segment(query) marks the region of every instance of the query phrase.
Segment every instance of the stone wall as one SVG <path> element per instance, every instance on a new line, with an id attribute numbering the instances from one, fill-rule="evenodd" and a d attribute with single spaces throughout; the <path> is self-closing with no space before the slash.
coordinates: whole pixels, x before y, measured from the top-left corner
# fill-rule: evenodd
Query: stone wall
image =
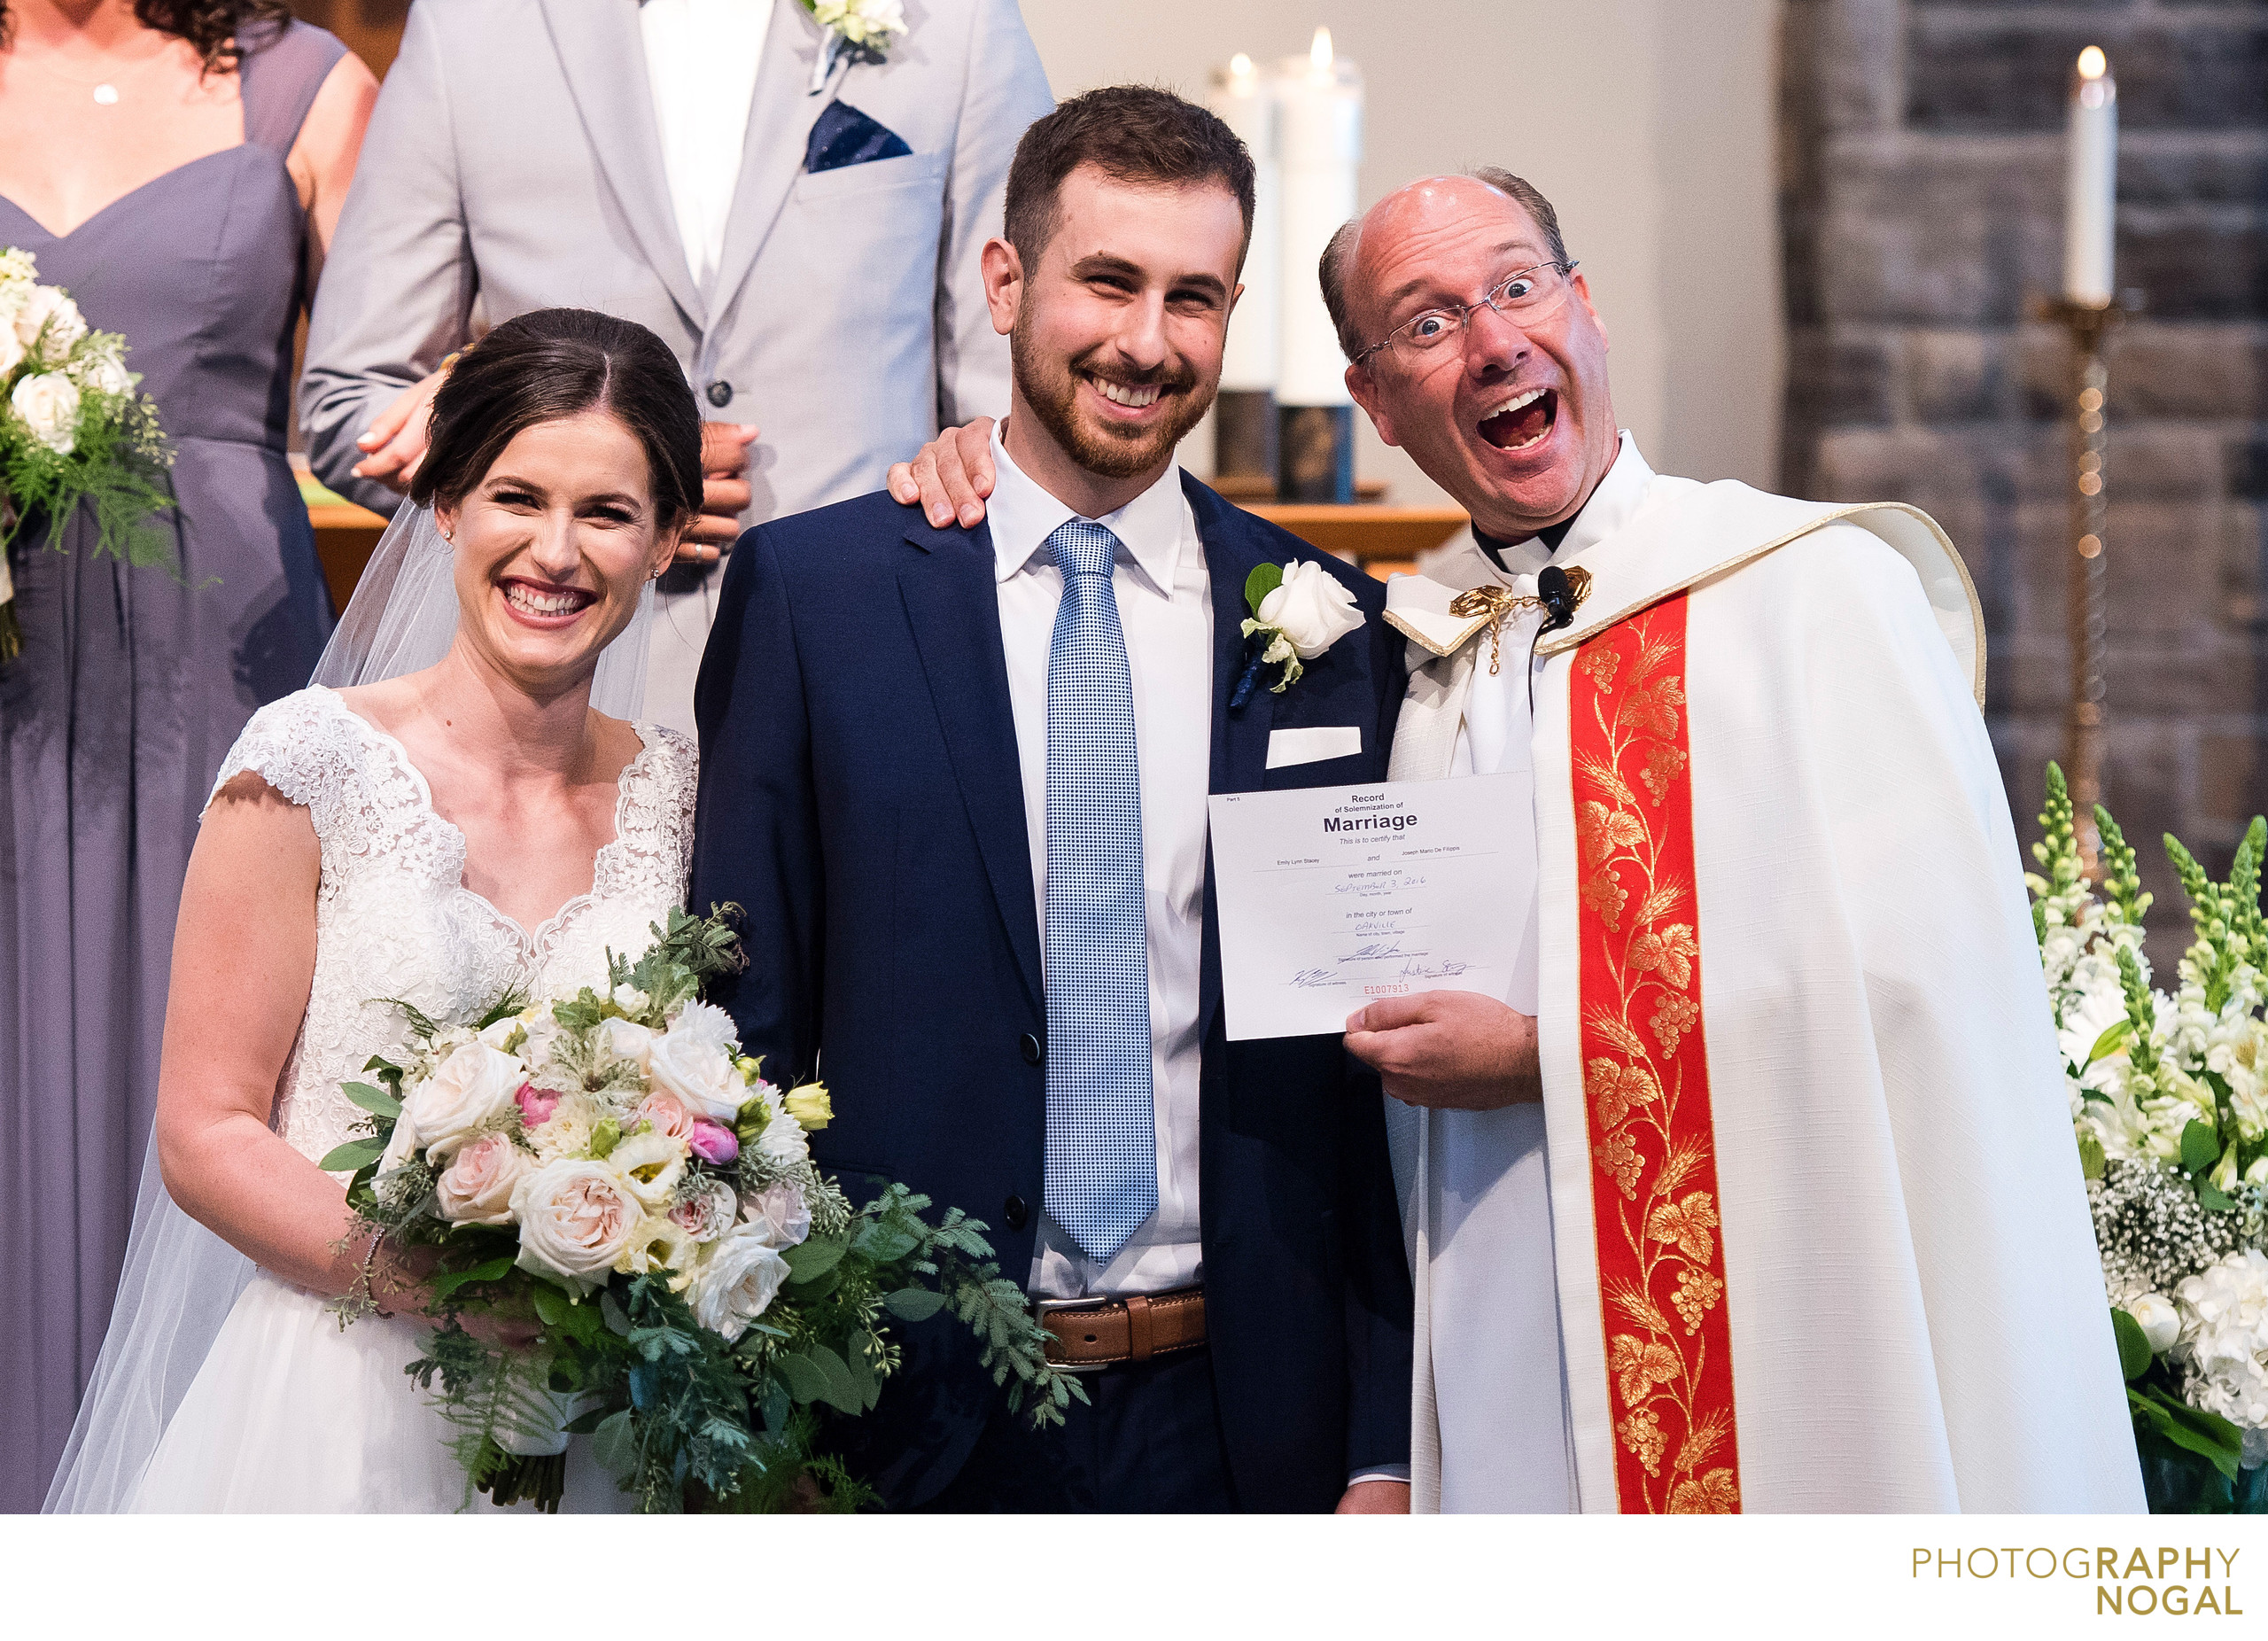
<path id="1" fill-rule="evenodd" d="M 2027 302 L 2060 284 L 2064 98 L 2074 58 L 2089 43 L 2110 53 L 2121 113 L 2117 279 L 2142 294 L 2147 311 L 2119 331 L 2110 356 L 2107 801 L 2138 843 L 2160 905 L 2152 955 L 2167 962 L 2186 939 L 2185 906 L 2155 840 L 2172 829 L 2219 869 L 2250 815 L 2268 806 L 2268 585 L 2263 585 L 2268 509 L 2268 6 L 2258 0 L 1788 0 L 1783 39 L 1782 178 L 1789 347 L 1783 478 L 1791 492 L 1829 499 L 1907 499 L 1930 510 L 1964 551 L 1984 603 L 1992 656 L 1987 715 L 2023 838 L 2033 840 L 2044 762 L 2060 753 L 2067 687 L 2063 576 L 2070 558 L 2066 431 L 2068 344 L 2060 327 L 2027 318 Z"/>

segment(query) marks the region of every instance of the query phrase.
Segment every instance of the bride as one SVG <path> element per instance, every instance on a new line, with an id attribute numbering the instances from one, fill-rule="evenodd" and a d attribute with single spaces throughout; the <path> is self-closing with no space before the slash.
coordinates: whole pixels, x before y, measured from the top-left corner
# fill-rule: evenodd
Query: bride
<path id="1" fill-rule="evenodd" d="M 435 1511 L 456 1508 L 467 1492 L 446 1425 L 402 1373 L 422 1351 L 421 1274 L 357 1231 L 338 1177 L 316 1167 L 361 1117 L 339 1087 L 404 1036 L 399 999 L 442 1021 L 464 1021 L 513 987 L 538 994 L 606 983 L 606 950 L 636 953 L 684 890 L 695 784 L 695 748 L 672 731 L 608 715 L 593 700 L 634 712 L 649 582 L 668 564 L 701 496 L 698 413 L 677 360 L 642 327 L 591 312 L 552 308 L 501 324 L 458 362 L 435 399 L 430 445 L 411 494 L 316 673 L 321 682 L 256 713 L 220 771 L 188 872 L 175 939 L 154 1143 L 164 1188 L 145 1192 L 112 1331 L 48 1507 L 158 1511 Z M 630 1507 L 576 1440 L 569 1450 L 567 1509 Z M 345 1328 L 329 1305 L 367 1274 L 383 1310 Z M 241 1285 L 215 1335 L 196 1310 L 217 1311 Z"/>

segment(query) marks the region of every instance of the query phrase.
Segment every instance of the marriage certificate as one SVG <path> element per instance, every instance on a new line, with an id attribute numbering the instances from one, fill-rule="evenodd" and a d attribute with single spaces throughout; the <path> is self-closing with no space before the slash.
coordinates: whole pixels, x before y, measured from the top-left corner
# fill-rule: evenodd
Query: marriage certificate
<path id="1" fill-rule="evenodd" d="M 1521 772 L 1436 781 L 1214 796 L 1209 799 L 1227 1038 L 1234 1040 L 1341 1031 L 1347 1016 L 1373 999 L 1439 990 L 1472 991 L 1503 999 L 1521 958 L 1529 923 L 1518 890 L 1534 862 L 1518 858 L 1521 842 L 1532 838 L 1532 781 Z"/>

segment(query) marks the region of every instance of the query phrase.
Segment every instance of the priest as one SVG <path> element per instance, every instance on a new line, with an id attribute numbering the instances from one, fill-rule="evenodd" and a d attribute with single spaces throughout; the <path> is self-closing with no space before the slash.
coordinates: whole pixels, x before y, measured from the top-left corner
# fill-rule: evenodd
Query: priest
<path id="1" fill-rule="evenodd" d="M 1473 527 L 1420 576 L 1391 582 L 1388 619 L 1408 638 L 1412 672 L 1390 765 L 1406 781 L 1500 772 L 1526 776 L 1534 800 L 1505 813 L 1506 843 L 1534 860 L 1524 961 L 1507 998 L 1442 992 L 1371 1005 L 1349 1021 L 1348 1047 L 1383 1071 L 1419 1310 L 1413 1476 L 1417 1509 L 1624 1511 L 2140 1511 L 2144 1498 L 2008 809 L 1982 716 L 1985 651 L 1976 593 L 1953 547 L 1929 517 L 1904 505 L 1831 506 L 1655 474 L 1613 417 L 1604 326 L 1540 192 L 1494 170 L 1418 182 L 1389 197 L 1334 238 L 1320 270 L 1358 403 L 1472 515 Z"/>
<path id="2" fill-rule="evenodd" d="M 1513 906 L 1525 946 L 1504 997 L 1443 991 L 1371 1004 L 1348 1021 L 1348 1046 L 1381 1070 L 1417 1301 L 1412 1508 L 1458 1512 L 2140 1512 L 2145 1500 L 2008 808 L 1982 717 L 1985 649 L 1974 587 L 1951 541 L 1912 507 L 1824 505 L 1654 473 L 1613 416 L 1604 326 L 1542 194 L 1506 171 L 1413 183 L 1340 230 L 1319 269 L 1357 402 L 1472 514 L 1472 529 L 1388 593 L 1412 669 L 1390 757 L 1393 779 L 1524 776 L 1501 821 L 1507 851 L 1534 865 Z M 940 524 L 980 518 L 992 480 L 983 424 L 941 436 L 889 481 Z"/>

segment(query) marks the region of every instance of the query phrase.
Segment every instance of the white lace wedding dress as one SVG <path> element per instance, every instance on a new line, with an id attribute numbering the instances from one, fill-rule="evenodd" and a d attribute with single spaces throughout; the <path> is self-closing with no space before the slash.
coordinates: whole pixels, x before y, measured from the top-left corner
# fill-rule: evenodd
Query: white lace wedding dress
<path id="1" fill-rule="evenodd" d="M 372 1055 L 404 1039 L 400 1011 L 375 999 L 403 999 L 439 1021 L 467 1021 L 514 986 L 537 995 L 605 984 L 607 950 L 634 955 L 650 944 L 649 928 L 681 902 L 690 857 L 697 758 L 691 741 L 664 727 L 636 725 L 644 749 L 620 776 L 614 840 L 597 852 L 592 889 L 528 931 L 462 884 L 465 838 L 434 810 L 427 784 L 399 743 L 353 712 L 335 692 L 317 686 L 269 704 L 252 718 L 221 768 L 214 788 L 249 770 L 308 812 L 321 845 L 316 954 L 307 1012 L 281 1078 L 272 1125 L 296 1151 L 317 1160 L 347 1138 L 362 1114 L 339 1092 Z M 260 1272 L 238 1299 L 153 1455 L 131 1507 L 155 1512 L 439 1512 L 460 1507 L 466 1484 L 447 1444 L 453 1433 L 403 1373 L 431 1327 L 415 1316 L 365 1317 L 343 1329 L 324 1299 Z M 631 1505 L 577 1438 L 569 1446 L 565 1510 L 619 1510 Z"/>

